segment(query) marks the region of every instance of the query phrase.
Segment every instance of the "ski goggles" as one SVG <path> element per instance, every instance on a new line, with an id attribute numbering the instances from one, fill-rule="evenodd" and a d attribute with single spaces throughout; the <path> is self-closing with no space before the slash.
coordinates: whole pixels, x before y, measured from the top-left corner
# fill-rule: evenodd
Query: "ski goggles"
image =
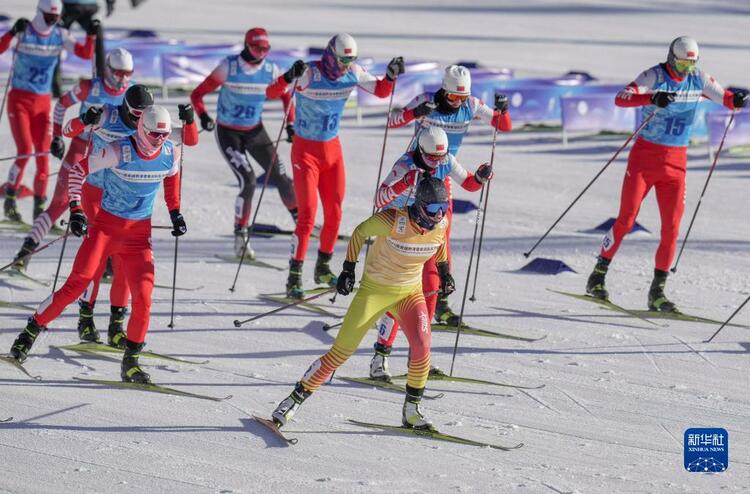
<path id="1" fill-rule="evenodd" d="M 114 77 L 121 79 L 128 78 L 132 76 L 133 72 L 132 70 L 118 69 L 110 69 Z"/>
<path id="2" fill-rule="evenodd" d="M 443 163 L 446 157 L 446 154 L 439 155 L 422 152 L 422 157 L 426 165 L 432 168 L 436 168 Z"/>
<path id="3" fill-rule="evenodd" d="M 341 56 L 337 55 L 336 57 L 339 63 L 343 65 L 349 65 L 356 61 L 357 57 L 358 56 Z"/>
<path id="4" fill-rule="evenodd" d="M 676 59 L 674 62 L 675 69 L 681 73 L 688 73 L 693 71 L 697 63 L 697 60 L 680 59 Z"/>
<path id="5" fill-rule="evenodd" d="M 257 58 L 261 58 L 267 54 L 270 50 L 270 45 L 266 44 L 260 45 L 262 44 L 250 44 L 252 45 L 247 45 L 250 52 L 253 56 Z"/>
<path id="6" fill-rule="evenodd" d="M 60 19 L 60 15 L 55 13 L 43 13 L 43 18 L 45 23 L 49 26 L 51 26 L 57 23 Z"/>
<path id="7" fill-rule="evenodd" d="M 154 140 L 161 139 L 165 137 L 169 134 L 168 132 L 156 131 L 150 131 L 146 133 L 148 137 Z"/>
<path id="8" fill-rule="evenodd" d="M 448 202 L 441 202 L 437 203 L 433 203 L 425 204 L 423 207 L 426 213 L 431 216 L 435 216 L 439 213 L 446 214 L 448 210 L 449 204 Z"/>
<path id="9" fill-rule="evenodd" d="M 456 104 L 465 102 L 469 97 L 469 95 L 463 95 L 455 93 L 447 93 L 445 94 L 446 100 L 447 100 L 451 103 L 452 103 Z"/>

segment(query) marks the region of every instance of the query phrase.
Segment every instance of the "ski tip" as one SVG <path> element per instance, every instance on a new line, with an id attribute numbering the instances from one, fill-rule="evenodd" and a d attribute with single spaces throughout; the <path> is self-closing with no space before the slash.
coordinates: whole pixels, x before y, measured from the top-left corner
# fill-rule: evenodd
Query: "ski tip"
<path id="1" fill-rule="evenodd" d="M 237 320 L 234 320 L 233 322 L 234 326 L 238 328 L 241 327 L 241 321 Z"/>

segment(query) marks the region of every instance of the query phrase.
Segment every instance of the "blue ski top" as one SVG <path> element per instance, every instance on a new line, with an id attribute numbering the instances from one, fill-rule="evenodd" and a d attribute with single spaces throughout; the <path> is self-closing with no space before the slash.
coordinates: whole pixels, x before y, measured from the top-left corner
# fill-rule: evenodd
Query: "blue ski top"
<path id="1" fill-rule="evenodd" d="M 220 70 L 226 77 L 220 90 L 217 108 L 217 119 L 218 123 L 237 128 L 248 128 L 253 127 L 260 123 L 263 106 L 266 100 L 266 88 L 279 76 L 279 69 L 275 64 L 265 61 L 257 65 L 246 64 L 240 55 L 233 55 L 226 58 L 214 72 Z"/>

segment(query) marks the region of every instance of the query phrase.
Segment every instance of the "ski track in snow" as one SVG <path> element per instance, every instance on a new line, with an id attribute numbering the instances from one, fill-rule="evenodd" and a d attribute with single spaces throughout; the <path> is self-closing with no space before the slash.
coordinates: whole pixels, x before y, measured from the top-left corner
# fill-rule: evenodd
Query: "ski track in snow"
<path id="1" fill-rule="evenodd" d="M 445 394 L 423 406 L 442 432 L 497 444 L 525 443 L 522 449 L 504 452 L 363 429 L 347 423 L 347 418 L 398 425 L 403 398 L 401 394 L 333 380 L 307 401 L 284 433 L 300 442 L 288 447 L 250 417 L 268 416 L 312 362 L 331 346 L 338 330 L 322 331 L 322 325 L 337 320 L 297 308 L 234 329 L 232 322 L 277 308 L 257 295 L 284 290 L 285 272 L 243 265 L 235 293 L 228 292 L 236 267 L 213 256 L 231 253 L 232 214 L 237 187 L 210 134 L 202 132 L 199 146 L 186 149 L 182 209 L 190 231 L 180 241 L 177 286 L 202 290 L 176 292 L 174 328 L 169 328 L 171 292 L 155 289 L 147 349 L 209 364 L 197 365 L 143 359 L 156 382 L 181 390 L 235 398 L 221 403 L 128 390 L 92 386 L 72 380 L 73 375 L 116 380 L 120 357 L 79 354 L 51 347 L 76 342 L 77 310 L 73 305 L 40 336 L 25 366 L 44 380 L 34 382 L 9 365 L 0 364 L 2 407 L 0 429 L 0 490 L 11 492 L 432 492 L 575 493 L 626 492 L 693 493 L 750 491 L 750 391 L 746 385 L 750 358 L 750 332 L 729 326 L 710 344 L 701 343 L 716 329 L 715 325 L 662 320 L 663 328 L 548 292 L 546 288 L 581 293 L 602 237 L 580 233 L 615 215 L 627 153 L 623 153 L 533 254 L 563 260 L 578 272 L 550 277 L 518 274 L 525 252 L 620 146 L 623 138 L 572 136 L 564 149 L 558 132 L 521 132 L 498 136 L 493 191 L 489 207 L 475 302 L 466 302 L 466 320 L 477 327 L 524 336 L 549 335 L 536 343 L 461 335 L 455 370 L 458 376 L 545 388 L 525 390 L 435 381 L 428 383 L 428 392 Z M 701 64 L 724 85 L 748 86 L 746 66 L 736 60 L 745 49 L 747 8 L 734 2 L 697 0 L 681 6 L 636 0 L 623 6 L 603 0 L 557 3 L 541 0 L 521 3 L 480 0 L 458 4 L 440 1 L 269 3 L 227 0 L 210 5 L 196 0 L 149 0 L 135 11 L 120 1 L 109 25 L 155 29 L 196 42 L 236 42 L 250 22 L 268 27 L 275 47 L 322 46 L 331 34 L 346 29 L 358 38 L 361 53 L 385 60 L 397 55 L 449 63 L 467 59 L 516 69 L 517 76 L 549 77 L 574 69 L 587 70 L 604 82 L 625 83 L 664 57 L 670 39 L 687 33 L 702 44 Z M 745 192 L 750 169 L 747 155 L 721 155 L 677 273 L 670 276 L 666 292 L 686 312 L 723 321 L 750 293 Z M 360 127 L 351 111 L 344 113 L 341 135 L 347 167 L 347 189 L 341 233 L 347 234 L 369 214 L 383 135 L 384 108 L 366 111 Z M 614 301 L 629 309 L 644 309 L 659 232 L 659 217 L 653 192 L 643 203 L 638 221 L 655 233 L 628 235 L 606 279 Z M 687 473 L 682 466 L 682 438 L 686 427 L 725 427 L 730 433 L 730 468 L 718 476 Z M 454 277 L 464 280 L 476 214 L 455 216 L 452 243 Z M 690 148 L 685 220 L 689 221 L 710 165 L 704 144 Z M 489 159 L 492 131 L 474 123 L 457 157 L 470 171 Z M 36 306 L 50 290 L 18 278 L 0 277 L 0 300 Z M 167 231 L 153 231 L 157 283 L 171 287 L 174 242 Z M 286 267 L 289 237 L 252 238 L 259 260 Z M 30 314 L 23 309 L 0 308 L 0 350 L 6 351 Z M 293 226 L 274 189 L 268 190 L 258 220 L 288 229 Z M 366 376 L 375 335 L 372 331 L 338 376 Z M 31 260 L 28 274 L 45 281 L 53 280 L 60 246 L 54 246 Z M 390 130 L 383 168 L 386 173 L 411 138 L 411 129 Z M 433 364 L 449 367 L 455 334 L 433 334 Z M 20 247 L 24 235 L 2 228 L 0 242 L 3 264 Z M 409 349 L 399 335 L 391 358 L 394 373 L 404 373 Z M 282 116 L 277 102 L 269 104 L 263 120 L 270 135 L 277 133 Z M 0 124 L 0 156 L 13 155 L 15 150 L 6 118 Z M 32 14 L 27 0 L 7 0 L 3 10 L 13 18 Z M 95 318 L 101 332 L 107 326 L 107 285 L 103 285 Z M 61 273 L 67 275 L 80 240 L 70 238 Z M 156 198 L 154 225 L 170 224 L 161 196 Z M 317 240 L 311 240 L 304 276 L 310 287 Z M 346 242 L 337 243 L 333 264 L 337 268 L 345 256 Z M 351 298 L 338 297 L 331 310 L 342 315 Z M 176 105 L 187 98 L 173 95 L 165 103 L 176 119 Z M 478 202 L 478 195 L 454 188 L 455 197 Z M 289 145 L 283 141 L 279 152 L 289 172 Z M 31 202 L 20 200 L 22 215 L 30 218 Z M 750 308 L 733 321 L 750 325 Z M 30 185 L 34 164 L 29 163 L 24 181 Z M 462 283 L 451 304 L 460 308 Z M 209 112 L 215 112 L 216 97 L 207 98 Z"/>

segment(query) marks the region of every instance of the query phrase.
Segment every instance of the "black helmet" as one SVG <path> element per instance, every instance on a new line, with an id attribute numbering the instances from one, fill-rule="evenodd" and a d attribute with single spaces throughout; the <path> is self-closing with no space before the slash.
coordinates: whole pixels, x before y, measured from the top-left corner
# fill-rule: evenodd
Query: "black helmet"
<path id="1" fill-rule="evenodd" d="M 415 194 L 415 201 L 409 208 L 409 214 L 411 219 L 421 227 L 430 230 L 432 230 L 438 222 L 447 212 L 449 205 L 449 198 L 447 190 L 442 180 L 426 174 L 418 183 Z"/>
<path id="2" fill-rule="evenodd" d="M 128 111 L 135 117 L 140 117 L 140 116 L 145 108 L 154 104 L 154 100 L 153 96 L 146 86 L 139 84 L 137 84 L 130 87 L 125 93 L 124 102 L 127 106 Z"/>

